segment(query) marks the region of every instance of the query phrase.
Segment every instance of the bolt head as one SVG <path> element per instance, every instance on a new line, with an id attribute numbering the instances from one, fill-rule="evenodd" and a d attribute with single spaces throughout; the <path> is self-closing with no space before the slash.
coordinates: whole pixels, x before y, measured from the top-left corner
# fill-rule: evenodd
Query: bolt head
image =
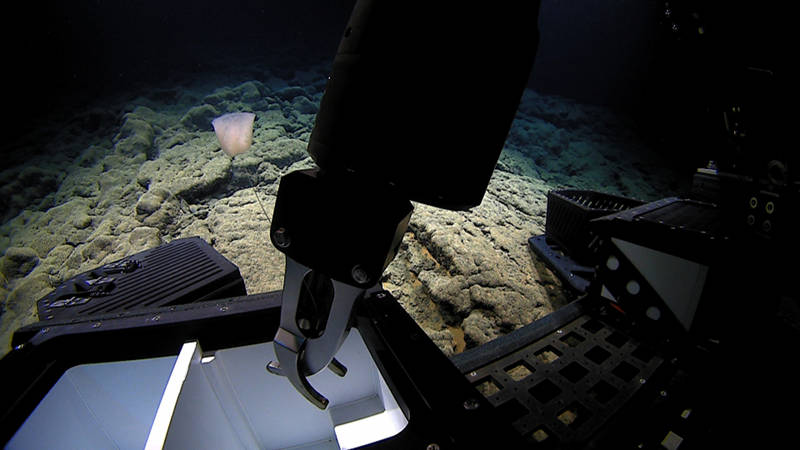
<path id="1" fill-rule="evenodd" d="M 364 270 L 362 266 L 357 264 L 352 268 L 351 273 L 353 279 L 356 283 L 361 284 L 365 284 L 369 282 L 369 277 L 368 273 Z"/>
<path id="2" fill-rule="evenodd" d="M 286 229 L 281 227 L 276 230 L 273 234 L 273 240 L 276 246 L 283 249 L 288 248 L 291 244 L 291 239 Z"/>
<path id="3" fill-rule="evenodd" d="M 470 399 L 465 400 L 463 404 L 464 409 L 469 410 L 474 410 L 479 408 L 480 404 L 477 399 L 472 398 L 468 398 Z"/>

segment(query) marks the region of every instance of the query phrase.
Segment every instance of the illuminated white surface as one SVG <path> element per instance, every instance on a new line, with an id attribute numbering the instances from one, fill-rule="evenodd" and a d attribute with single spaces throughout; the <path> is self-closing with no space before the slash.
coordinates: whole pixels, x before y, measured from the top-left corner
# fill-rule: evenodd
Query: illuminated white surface
<path id="1" fill-rule="evenodd" d="M 341 449 L 350 449 L 362 446 L 394 436 L 401 432 L 408 425 L 408 420 L 400 409 L 381 376 L 380 382 L 382 395 L 386 410 L 380 413 L 350 422 L 335 426 L 334 430 Z"/>
<path id="2" fill-rule="evenodd" d="M 74 448 L 259 449 L 334 450 L 359 446 L 390 437 L 403 429 L 407 422 L 370 355 L 358 331 L 353 329 L 336 356 L 349 370 L 344 378 L 325 370 L 308 378 L 312 385 L 329 398 L 330 404 L 326 410 L 317 409 L 298 393 L 286 378 L 267 373 L 265 363 L 275 358 L 273 342 L 216 350 L 213 357 L 202 358 L 203 351 L 198 343 L 187 343 L 177 356 L 134 361 L 123 361 L 77 366 L 68 370 L 8 444 L 8 448 Z"/>
<path id="3" fill-rule="evenodd" d="M 190 342 L 183 345 L 174 366 L 157 411 L 152 427 L 145 445 L 145 449 L 150 450 L 159 449 L 163 448 L 169 428 L 178 400 L 179 396 L 193 359 L 199 359 L 199 355 L 197 342 Z"/>
<path id="4" fill-rule="evenodd" d="M 121 361 L 79 365 L 68 369 L 51 389 L 7 444 L 6 449 L 49 449 L 68 448 L 83 449 L 98 448 L 143 449 L 172 369 L 178 354 L 171 356 L 139 360 Z"/>
<path id="5" fill-rule="evenodd" d="M 350 449 L 366 445 L 396 435 L 406 427 L 407 421 L 400 410 L 394 411 L 387 411 L 352 422 L 340 425 L 335 427 L 335 431 L 339 444 L 342 449 Z"/>

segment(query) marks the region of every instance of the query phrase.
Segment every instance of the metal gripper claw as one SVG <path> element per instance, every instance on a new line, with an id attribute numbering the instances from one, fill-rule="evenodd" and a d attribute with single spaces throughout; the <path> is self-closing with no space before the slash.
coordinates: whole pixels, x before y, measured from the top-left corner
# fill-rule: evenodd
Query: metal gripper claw
<path id="1" fill-rule="evenodd" d="M 287 256 L 280 325 L 274 339 L 274 349 L 278 361 L 270 361 L 266 368 L 270 373 L 285 376 L 300 393 L 318 408 L 325 409 L 330 401 L 311 386 L 306 378 L 326 368 L 343 377 L 348 369 L 333 357 L 349 332 L 351 312 L 355 301 L 368 290 L 332 280 L 333 296 L 327 305 L 314 305 L 310 308 L 302 303 L 309 301 L 301 297 L 303 284 L 312 270 Z M 307 316 L 309 310 L 327 317 L 298 317 L 298 313 L 303 310 L 303 316 Z M 323 324 L 316 328 L 307 324 Z"/>

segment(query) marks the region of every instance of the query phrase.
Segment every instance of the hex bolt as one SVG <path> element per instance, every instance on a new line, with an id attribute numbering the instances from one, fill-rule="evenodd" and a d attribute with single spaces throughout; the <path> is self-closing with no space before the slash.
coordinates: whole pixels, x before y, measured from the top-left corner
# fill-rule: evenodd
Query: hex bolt
<path id="1" fill-rule="evenodd" d="M 480 404 L 477 400 L 473 398 L 468 398 L 470 399 L 465 400 L 463 404 L 464 409 L 469 410 L 475 410 L 479 408 Z"/>
<path id="2" fill-rule="evenodd" d="M 351 270 L 351 274 L 354 281 L 359 284 L 365 284 L 369 282 L 369 276 L 367 272 L 360 265 L 356 264 Z"/>
<path id="3" fill-rule="evenodd" d="M 275 244 L 280 248 L 284 249 L 288 248 L 291 244 L 291 239 L 286 229 L 282 227 L 276 230 L 273 234 L 273 239 Z"/>

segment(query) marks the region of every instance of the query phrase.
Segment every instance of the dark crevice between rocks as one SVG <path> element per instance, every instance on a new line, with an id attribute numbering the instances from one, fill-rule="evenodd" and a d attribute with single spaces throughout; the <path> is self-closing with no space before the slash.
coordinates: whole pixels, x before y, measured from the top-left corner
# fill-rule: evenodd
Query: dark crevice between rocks
<path id="1" fill-rule="evenodd" d="M 436 264 L 435 271 L 440 271 L 449 276 L 458 275 L 458 273 L 451 272 L 450 268 L 455 267 L 455 263 L 449 255 L 439 246 L 433 242 L 433 236 L 434 232 L 415 225 L 413 222 L 409 225 L 409 229 L 412 233 L 412 237 L 418 241 L 426 255 Z"/>

